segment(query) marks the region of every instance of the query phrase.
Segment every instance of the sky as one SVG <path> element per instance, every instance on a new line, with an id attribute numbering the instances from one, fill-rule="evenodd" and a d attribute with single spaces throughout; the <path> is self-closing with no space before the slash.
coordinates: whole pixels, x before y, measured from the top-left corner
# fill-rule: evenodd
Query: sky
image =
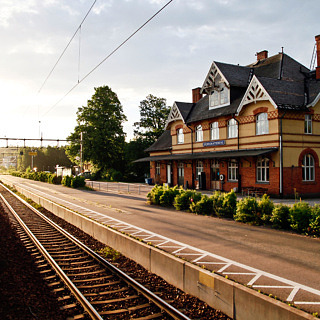
<path id="1" fill-rule="evenodd" d="M 107 85 L 117 94 L 127 118 L 124 127 L 128 141 L 133 138 L 133 124 L 140 119 L 139 104 L 150 94 L 166 99 L 168 106 L 172 106 L 175 101 L 192 102 L 192 88 L 201 87 L 213 61 L 244 65 L 250 64 L 256 60 L 256 51 L 269 50 L 269 56 L 277 54 L 283 48 L 284 52 L 309 68 L 315 43 L 315 36 L 320 33 L 319 0 L 264 0 L 174 0 L 131 39 L 82 81 L 82 79 L 135 31 L 168 2 L 168 0 L 97 0 L 85 21 L 81 23 L 94 1 L 90 0 L 0 0 L 0 138 L 49 139 L 65 139 L 75 129 L 78 108 L 87 105 L 87 100 L 91 98 L 95 87 Z M 47 77 L 74 34 L 74 38 L 46 82 Z M 19 141 L 8 141 L 10 146 L 21 145 Z M 6 146 L 6 140 L 0 140 L 0 146 Z M 35 142 L 25 144 L 37 146 Z"/>

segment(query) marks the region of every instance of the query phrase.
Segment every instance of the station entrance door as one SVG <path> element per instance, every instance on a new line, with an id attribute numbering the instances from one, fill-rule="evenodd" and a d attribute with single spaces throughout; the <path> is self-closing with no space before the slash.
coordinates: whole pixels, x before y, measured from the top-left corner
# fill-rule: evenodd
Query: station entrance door
<path id="1" fill-rule="evenodd" d="M 218 160 L 214 159 L 211 162 L 211 189 L 216 190 L 221 190 L 220 172 L 220 165 Z"/>

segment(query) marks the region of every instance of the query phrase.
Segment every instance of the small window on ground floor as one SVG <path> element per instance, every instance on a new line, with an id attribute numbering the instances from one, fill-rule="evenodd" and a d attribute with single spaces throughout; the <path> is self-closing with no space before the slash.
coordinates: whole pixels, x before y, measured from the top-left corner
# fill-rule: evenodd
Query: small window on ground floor
<path id="1" fill-rule="evenodd" d="M 156 165 L 156 175 L 160 175 L 160 162 L 157 162 Z"/>
<path id="2" fill-rule="evenodd" d="M 202 171 L 203 173 L 203 161 L 197 161 L 196 166 L 196 180 Z"/>
<path id="3" fill-rule="evenodd" d="M 269 182 L 269 159 L 265 158 L 259 158 L 257 161 L 256 167 L 257 173 L 257 182 Z"/>
<path id="4" fill-rule="evenodd" d="M 237 181 L 238 179 L 238 164 L 237 160 L 233 159 L 229 161 L 228 166 L 228 180 L 233 181 Z"/>

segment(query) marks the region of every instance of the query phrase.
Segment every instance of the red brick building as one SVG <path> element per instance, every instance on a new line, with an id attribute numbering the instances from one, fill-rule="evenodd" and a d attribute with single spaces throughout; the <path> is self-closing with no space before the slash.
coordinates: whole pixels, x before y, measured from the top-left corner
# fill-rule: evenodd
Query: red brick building
<path id="1" fill-rule="evenodd" d="M 175 102 L 168 117 L 165 130 L 161 137 L 148 149 L 150 156 L 137 161 L 150 161 L 150 176 L 155 184 L 165 183 L 193 188 L 229 191 L 233 188 L 239 191 L 256 190 L 279 196 L 294 196 L 295 194 L 313 196 L 320 194 L 320 169 L 319 165 L 320 151 L 320 36 L 316 36 L 317 56 L 316 70 L 310 70 L 283 52 L 268 58 L 268 51 L 257 52 L 257 61 L 247 66 L 233 65 L 214 61 L 211 66 L 202 86 L 192 90 L 192 103 Z"/>

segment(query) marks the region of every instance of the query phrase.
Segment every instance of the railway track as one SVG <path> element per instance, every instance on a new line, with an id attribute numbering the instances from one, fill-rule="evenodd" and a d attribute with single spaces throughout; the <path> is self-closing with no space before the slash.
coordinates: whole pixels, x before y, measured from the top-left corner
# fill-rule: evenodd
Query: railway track
<path id="1" fill-rule="evenodd" d="M 70 319 L 179 319 L 189 319 L 189 318 L 140 284 L 104 259 L 35 209 L 25 201 L 19 198 L 1 183 L 0 188 L 0 199 L 14 218 L 20 238 L 30 252 L 36 259 L 37 266 L 50 287 L 59 295 L 59 299 L 63 309 L 67 310 Z"/>

